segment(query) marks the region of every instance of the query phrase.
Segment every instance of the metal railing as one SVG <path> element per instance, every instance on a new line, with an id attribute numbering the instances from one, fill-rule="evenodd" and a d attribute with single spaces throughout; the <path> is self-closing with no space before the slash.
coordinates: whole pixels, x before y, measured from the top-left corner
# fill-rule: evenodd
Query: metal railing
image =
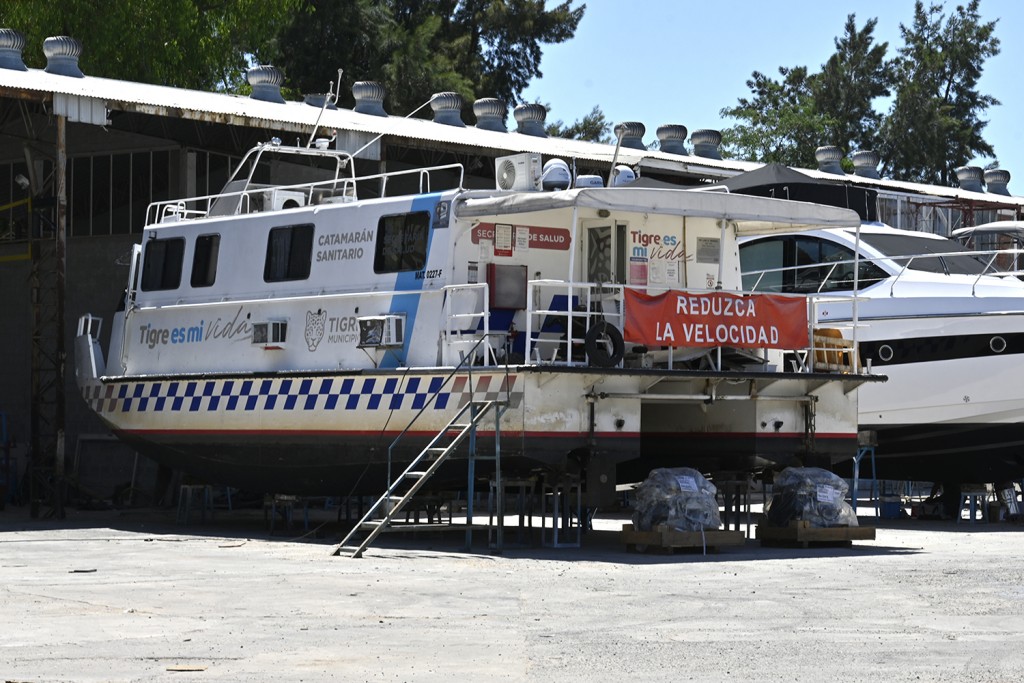
<path id="1" fill-rule="evenodd" d="M 145 223 L 147 227 L 160 223 L 202 219 L 214 215 L 234 215 L 274 210 L 265 204 L 280 193 L 301 193 L 303 202 L 296 207 L 325 204 L 354 202 L 358 199 L 357 184 L 377 181 L 381 181 L 381 195 L 386 197 L 388 184 L 402 177 L 413 177 L 417 183 L 417 189 L 409 192 L 421 195 L 430 191 L 431 176 L 438 173 L 456 171 L 458 188 L 464 184 L 464 167 L 460 164 L 449 164 L 425 169 L 402 170 L 356 177 L 336 178 L 320 181 L 287 185 L 244 183 L 236 190 L 207 195 L 154 202 L 147 207 Z"/>
<path id="2" fill-rule="evenodd" d="M 491 338 L 490 324 L 489 289 L 487 282 L 461 285 L 450 285 L 445 287 L 444 312 L 444 324 L 441 343 L 442 352 L 441 356 L 443 365 L 452 365 L 457 357 L 460 363 L 464 361 L 468 355 L 481 355 L 480 359 L 483 365 L 498 364 L 494 347 L 489 343 L 481 345 L 480 341 Z M 469 299 L 464 304 L 458 299 Z"/>
<path id="3" fill-rule="evenodd" d="M 419 410 L 409 421 L 403 430 L 399 433 L 388 447 L 387 458 L 387 477 L 389 486 L 393 485 L 392 474 L 393 452 L 399 443 L 419 419 L 434 403 L 437 398 L 456 375 L 463 371 L 467 372 L 467 378 L 471 419 L 475 416 L 475 409 L 473 405 L 473 395 L 474 389 L 472 373 L 474 365 L 472 361 L 477 355 L 477 348 L 489 341 L 488 337 L 484 336 L 476 341 L 468 353 L 464 354 L 462 359 L 445 377 L 435 391 L 428 396 Z M 506 392 L 505 402 L 509 402 L 511 388 L 508 379 L 508 368 L 506 364 L 505 369 L 506 380 L 504 384 Z"/>
<path id="4" fill-rule="evenodd" d="M 860 273 L 857 284 L 860 289 L 888 280 L 889 294 L 893 295 L 896 284 L 910 271 L 934 275 L 959 275 L 973 278 L 972 293 L 976 293 L 977 286 L 984 277 L 1018 277 L 1023 271 L 1000 268 L 997 261 L 1000 256 L 1015 258 L 1024 253 L 1017 249 L 988 250 L 956 251 L 951 252 L 834 260 L 820 263 L 745 271 L 741 274 L 746 278 L 756 275 L 756 280 L 748 287 L 752 291 L 782 292 L 787 288 L 799 293 L 823 293 L 831 291 L 845 292 L 854 290 L 854 271 L 866 265 L 874 266 L 884 273 L 884 277 L 868 273 Z M 975 256 L 981 271 L 976 273 L 950 272 L 945 267 L 941 270 L 929 268 L 914 268 L 913 263 L 935 259 L 940 260 L 951 257 L 962 258 Z M 762 289 L 765 278 L 777 274 L 781 282 Z M 897 264 L 898 272 L 892 273 L 888 264 Z M 793 275 L 792 281 L 786 282 L 788 273 Z M 806 275 L 801 286 L 801 273 Z"/>
<path id="5" fill-rule="evenodd" d="M 528 362 L 571 365 L 587 365 L 584 355 L 585 336 L 593 323 L 603 320 L 621 331 L 624 326 L 624 285 L 608 285 L 597 283 L 580 283 L 555 280 L 532 280 L 527 283 L 526 340 L 525 356 Z M 552 308 L 553 302 L 564 294 L 566 307 Z M 541 302 L 550 302 L 547 308 L 535 308 Z"/>

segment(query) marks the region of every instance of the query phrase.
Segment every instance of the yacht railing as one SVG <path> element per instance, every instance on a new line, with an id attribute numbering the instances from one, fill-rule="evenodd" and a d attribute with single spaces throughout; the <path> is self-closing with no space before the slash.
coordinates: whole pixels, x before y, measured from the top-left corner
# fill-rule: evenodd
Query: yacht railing
<path id="1" fill-rule="evenodd" d="M 950 252 L 835 260 L 819 263 L 746 271 L 741 274 L 745 280 L 756 275 L 756 279 L 749 285 L 745 285 L 750 291 L 780 293 L 786 290 L 799 293 L 818 293 L 854 291 L 854 269 L 877 264 L 885 277 L 862 272 L 857 281 L 860 289 L 891 278 L 889 285 L 889 296 L 894 295 L 894 287 L 908 271 L 913 271 L 941 275 L 957 274 L 974 277 L 972 293 L 984 277 L 1013 277 L 1023 275 L 1024 271 L 1003 269 L 996 263 L 1000 256 L 1019 256 L 1022 252 L 1016 249 L 1000 249 L 968 252 L 956 251 Z M 941 271 L 931 268 L 913 268 L 914 263 L 932 259 L 955 257 L 991 257 L 975 259 L 982 268 L 978 273 L 952 273 L 944 265 Z M 779 282 L 762 287 L 766 278 L 777 274 Z M 898 272 L 890 273 L 891 267 L 885 268 L 889 263 L 899 266 Z M 787 282 L 786 274 L 793 274 L 793 279 Z M 801 278 L 801 273 L 807 273 L 806 277 Z"/>

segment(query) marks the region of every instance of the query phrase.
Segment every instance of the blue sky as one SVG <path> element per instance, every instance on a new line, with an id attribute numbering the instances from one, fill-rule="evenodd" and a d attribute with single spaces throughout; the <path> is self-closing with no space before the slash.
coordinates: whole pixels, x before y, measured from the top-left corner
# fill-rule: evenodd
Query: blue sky
<path id="1" fill-rule="evenodd" d="M 889 42 L 889 57 L 902 45 L 899 25 L 913 22 L 913 0 L 770 0 L 633 0 L 590 0 L 574 40 L 545 48 L 541 66 L 543 77 L 534 81 L 522 96 L 551 105 L 549 119 L 572 123 L 599 104 L 610 122 L 641 121 L 646 127 L 645 144 L 654 141 L 658 125 L 680 122 L 691 131 L 702 128 L 720 129 L 735 124 L 718 113 L 749 93 L 746 83 L 754 69 L 777 77 L 777 67 L 804 65 L 816 72 L 834 51 L 834 38 L 842 33 L 847 15 L 854 12 L 859 29 L 869 18 L 877 18 L 875 42 Z M 980 13 L 986 21 L 998 19 L 996 34 L 1001 40 L 1001 53 L 986 62 L 979 90 L 1000 100 L 1002 105 L 988 109 L 984 136 L 994 146 L 1000 167 L 1011 171 L 1010 191 L 1024 196 L 1024 93 L 1021 86 L 1024 82 L 1024 3 L 1019 0 L 981 0 Z M 984 166 L 992 159 L 976 159 L 973 163 Z M 947 13 L 957 5 L 947 0 Z M 876 102 L 876 109 L 888 104 Z"/>

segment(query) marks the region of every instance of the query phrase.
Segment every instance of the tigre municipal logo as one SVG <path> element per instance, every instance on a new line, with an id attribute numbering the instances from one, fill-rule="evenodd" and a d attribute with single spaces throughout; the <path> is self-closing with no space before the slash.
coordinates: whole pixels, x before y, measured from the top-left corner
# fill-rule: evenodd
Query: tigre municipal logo
<path id="1" fill-rule="evenodd" d="M 319 308 L 317 312 L 307 311 L 304 337 L 310 352 L 314 352 L 317 348 L 324 335 L 325 329 L 325 324 L 327 312 Z"/>

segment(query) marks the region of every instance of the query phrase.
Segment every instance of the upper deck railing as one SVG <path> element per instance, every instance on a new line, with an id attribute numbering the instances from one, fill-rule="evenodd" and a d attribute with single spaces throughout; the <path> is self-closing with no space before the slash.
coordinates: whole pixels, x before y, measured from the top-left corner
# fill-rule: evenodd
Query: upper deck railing
<path id="1" fill-rule="evenodd" d="M 401 194 L 422 194 L 431 192 L 435 183 L 433 178 L 443 173 L 449 180 L 455 175 L 454 188 L 463 188 L 465 171 L 462 164 L 452 164 L 355 176 L 352 157 L 347 153 L 326 149 L 261 145 L 248 153 L 220 193 L 156 202 L 149 205 L 146 214 L 146 227 L 163 223 L 280 210 L 315 205 L 346 203 L 358 201 L 358 185 L 379 182 L 379 197 L 388 197 L 388 190 L 399 179 L 414 178 L 413 189 Z M 273 183 L 258 183 L 253 180 L 257 166 L 268 153 L 276 158 L 292 156 L 324 159 L 335 162 L 333 177 L 324 180 L 291 184 Z M 241 177 L 240 171 L 247 166 L 251 167 L 247 176 Z"/>

